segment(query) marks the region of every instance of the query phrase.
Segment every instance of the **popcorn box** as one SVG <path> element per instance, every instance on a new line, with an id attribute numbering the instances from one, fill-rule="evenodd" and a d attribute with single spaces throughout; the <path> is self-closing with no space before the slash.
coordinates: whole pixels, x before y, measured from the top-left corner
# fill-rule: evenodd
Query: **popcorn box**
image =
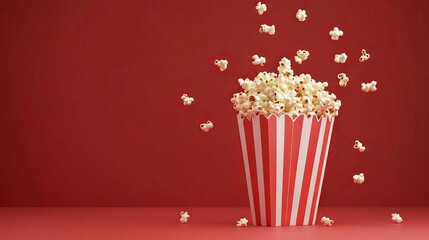
<path id="1" fill-rule="evenodd" d="M 279 117 L 272 115 L 268 117 L 260 114 L 249 119 L 237 116 L 249 199 L 253 225 L 262 226 L 279 226 L 314 225 L 315 223 L 331 137 L 335 117 L 323 117 L 319 119 L 315 116 L 310 117 L 300 116 L 294 120 L 288 115 L 284 114 Z"/>

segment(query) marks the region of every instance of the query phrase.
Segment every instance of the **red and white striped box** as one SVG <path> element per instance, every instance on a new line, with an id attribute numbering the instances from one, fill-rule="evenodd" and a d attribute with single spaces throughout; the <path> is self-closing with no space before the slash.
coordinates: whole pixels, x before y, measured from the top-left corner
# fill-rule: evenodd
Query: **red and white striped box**
<path id="1" fill-rule="evenodd" d="M 314 225 L 316 217 L 327 159 L 329 146 L 334 122 L 334 118 L 323 117 L 319 119 L 315 116 L 308 118 L 304 116 L 300 116 L 294 120 L 288 115 L 283 114 L 279 117 L 272 115 L 268 118 L 263 115 L 255 116 L 250 119 L 237 116 L 247 185 L 253 225 L 264 226 L 279 226 Z"/>

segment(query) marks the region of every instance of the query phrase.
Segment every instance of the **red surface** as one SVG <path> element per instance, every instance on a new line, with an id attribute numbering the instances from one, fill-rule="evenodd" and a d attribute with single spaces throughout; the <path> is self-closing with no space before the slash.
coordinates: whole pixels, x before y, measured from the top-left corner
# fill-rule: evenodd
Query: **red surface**
<path id="1" fill-rule="evenodd" d="M 250 213 L 247 208 L 193 208 L 187 209 L 191 216 L 188 223 L 184 224 L 179 223 L 179 212 L 183 210 L 178 208 L 2 208 L 0 212 L 0 238 L 10 240 L 67 240 L 128 239 L 126 240 L 157 239 L 217 240 L 222 239 L 268 239 L 272 240 L 283 239 L 293 240 L 310 239 L 346 239 L 351 240 L 372 239 L 381 240 L 385 239 L 394 240 L 408 239 L 413 240 L 427 239 L 429 222 L 427 216 L 429 212 L 429 208 L 322 208 L 318 216 L 318 220 L 325 215 L 336 221 L 333 227 L 322 227 L 319 222 L 314 226 L 288 227 L 254 227 L 238 228 L 234 225 L 239 218 L 246 216 L 249 220 Z M 400 213 L 404 221 L 400 225 L 390 221 L 390 214 L 396 211 Z"/>
<path id="2" fill-rule="evenodd" d="M 128 0 L 22 1 L 2 0 L 0 4 L 0 206 L 244 206 L 248 203 L 236 118 L 229 99 L 239 88 L 236 80 L 240 77 L 254 77 L 259 70 L 275 71 L 279 59 L 284 56 L 291 58 L 298 49 L 306 49 L 312 54 L 302 65 L 292 64 L 296 73 L 309 72 L 317 80 L 329 82 L 331 89 L 344 103 L 335 122 L 321 202 L 325 206 L 429 206 L 429 189 L 425 181 L 427 169 L 428 113 L 426 95 L 429 86 L 427 60 L 428 52 L 428 1 L 386 0 L 266 1 L 269 10 L 261 17 L 254 8 L 257 1 L 224 0 L 212 1 L 148 1 Z M 377 79 L 379 91 L 366 95 L 360 89 L 360 83 Z M 258 33 L 260 23 L 276 24 L 276 35 L 270 36 Z M 337 25 L 346 34 L 338 41 L 331 41 L 327 32 Z M 251 65 L 251 56 L 255 53 L 266 57 L 268 62 L 263 68 Z M 227 58 L 230 64 L 225 72 L 220 72 L 212 63 L 217 58 Z M 344 71 L 351 79 L 346 88 L 339 88 L 336 75 Z M 191 108 L 183 106 L 179 97 L 185 92 L 196 98 Z M 344 64 L 334 64 L 333 55 L 345 51 L 350 59 Z M 353 185 L 351 175 L 365 172 L 366 180 L 362 186 Z M 198 124 L 209 119 L 214 123 L 214 130 L 203 134 Z M 298 8 L 307 9 L 307 22 L 298 22 L 295 15 Z M 352 148 L 355 139 L 361 140 L 367 149 L 362 155 Z M 371 54 L 371 59 L 364 63 L 357 62 L 363 47 Z"/>

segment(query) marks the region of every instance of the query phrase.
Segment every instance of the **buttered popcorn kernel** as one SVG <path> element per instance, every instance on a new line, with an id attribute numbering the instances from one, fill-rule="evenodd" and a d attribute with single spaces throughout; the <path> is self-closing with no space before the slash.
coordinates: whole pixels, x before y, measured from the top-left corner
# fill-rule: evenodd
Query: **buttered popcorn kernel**
<path id="1" fill-rule="evenodd" d="M 330 35 L 332 40 L 338 40 L 339 38 L 339 37 L 343 36 L 344 33 L 337 27 L 334 27 L 333 30 L 330 31 L 329 34 Z"/>
<path id="2" fill-rule="evenodd" d="M 341 73 L 337 75 L 337 77 L 339 80 L 339 84 L 341 87 L 345 87 L 347 84 L 349 80 L 349 79 L 345 73 Z"/>
<path id="3" fill-rule="evenodd" d="M 259 15 L 262 15 L 266 10 L 267 12 L 267 8 L 266 4 L 262 4 L 261 2 L 258 2 L 255 8 L 257 10 Z"/>
<path id="4" fill-rule="evenodd" d="M 306 10 L 299 9 L 296 14 L 296 18 L 300 21 L 305 21 L 307 17 Z"/>
<path id="5" fill-rule="evenodd" d="M 244 91 L 234 94 L 231 100 L 234 109 L 238 111 L 238 116 L 250 118 L 256 115 L 262 114 L 268 117 L 271 113 L 279 116 L 282 114 L 289 114 L 293 119 L 300 115 L 321 117 L 324 116 L 337 116 L 342 101 L 336 99 L 335 94 L 329 92 L 324 89 L 328 86 L 328 82 L 317 82 L 308 74 L 302 74 L 296 77 L 291 67 L 291 61 L 284 57 L 279 63 L 278 74 L 265 72 L 260 72 L 253 80 L 238 78 L 238 82 Z"/>
<path id="6" fill-rule="evenodd" d="M 377 91 L 377 87 L 376 86 L 377 82 L 376 81 L 372 81 L 369 83 L 362 83 L 361 85 L 361 89 L 362 91 L 367 93 L 372 92 L 373 92 Z"/>
<path id="7" fill-rule="evenodd" d="M 401 214 L 396 213 L 392 213 L 391 216 L 391 220 L 396 223 L 402 223 L 403 220 L 401 216 L 399 215 Z"/>
<path id="8" fill-rule="evenodd" d="M 345 53 L 340 53 L 342 54 L 336 54 L 334 58 L 334 61 L 337 63 L 345 63 L 348 57 Z"/>
<path id="9" fill-rule="evenodd" d="M 271 26 L 264 24 L 262 24 L 259 29 L 259 32 L 262 33 L 266 33 L 270 35 L 274 35 L 275 33 L 275 25 L 271 25 Z"/>
<path id="10" fill-rule="evenodd" d="M 246 227 L 248 222 L 249 221 L 245 218 L 241 218 L 237 221 L 236 226 L 239 227 Z"/>
<path id="11" fill-rule="evenodd" d="M 202 129 L 204 132 L 208 132 L 210 130 L 214 127 L 213 123 L 210 121 L 208 121 L 205 123 L 200 124 L 201 131 Z"/>
<path id="12" fill-rule="evenodd" d="M 181 212 L 180 213 L 180 220 L 178 220 L 182 223 L 186 223 L 190 217 L 191 216 L 187 213 L 189 212 L 183 211 Z"/>
<path id="13" fill-rule="evenodd" d="M 300 64 L 304 61 L 307 60 L 310 54 L 308 51 L 304 50 L 299 50 L 298 49 L 297 54 L 294 58 L 297 63 Z"/>
<path id="14" fill-rule="evenodd" d="M 190 106 L 194 100 L 194 98 L 190 97 L 186 94 L 183 94 L 181 97 L 182 101 L 183 99 L 183 104 L 186 106 Z"/>
<path id="15" fill-rule="evenodd" d="M 333 226 L 334 221 L 327 217 L 323 216 L 321 219 L 321 223 L 323 224 L 323 226 L 327 227 L 326 226 L 330 227 Z"/>
<path id="16" fill-rule="evenodd" d="M 359 150 L 359 152 L 364 152 L 366 148 L 365 148 L 361 142 L 357 140 L 355 140 L 355 144 L 354 144 L 353 148 Z"/>
<path id="17" fill-rule="evenodd" d="M 218 66 L 221 72 L 222 71 L 223 71 L 227 69 L 228 61 L 226 60 L 220 60 L 216 59 L 214 62 L 214 65 Z"/>
<path id="18" fill-rule="evenodd" d="M 370 54 L 367 53 L 365 49 L 362 49 L 361 54 L 362 52 L 362 54 L 359 59 L 360 62 L 362 62 L 366 61 L 370 58 Z"/>
<path id="19" fill-rule="evenodd" d="M 357 184 L 362 184 L 364 181 L 365 180 L 364 175 L 365 174 L 361 173 L 358 175 L 354 175 L 353 178 L 353 182 Z"/>
<path id="20" fill-rule="evenodd" d="M 252 57 L 253 61 L 252 63 L 253 65 L 257 65 L 264 66 L 264 65 L 266 62 L 266 58 L 262 56 L 259 57 L 258 55 L 253 55 Z"/>

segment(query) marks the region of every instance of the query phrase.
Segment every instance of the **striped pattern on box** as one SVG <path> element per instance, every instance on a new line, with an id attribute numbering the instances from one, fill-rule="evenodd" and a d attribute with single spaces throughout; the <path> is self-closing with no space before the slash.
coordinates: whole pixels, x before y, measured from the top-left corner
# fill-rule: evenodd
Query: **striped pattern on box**
<path id="1" fill-rule="evenodd" d="M 323 117 L 319 119 L 315 116 L 310 118 L 300 116 L 294 120 L 288 115 L 283 114 L 279 117 L 272 115 L 268 118 L 263 115 L 255 116 L 250 119 L 237 116 L 249 199 L 253 225 L 264 226 L 279 226 L 314 225 L 316 217 L 326 164 L 331 136 L 334 122 L 334 118 Z"/>

